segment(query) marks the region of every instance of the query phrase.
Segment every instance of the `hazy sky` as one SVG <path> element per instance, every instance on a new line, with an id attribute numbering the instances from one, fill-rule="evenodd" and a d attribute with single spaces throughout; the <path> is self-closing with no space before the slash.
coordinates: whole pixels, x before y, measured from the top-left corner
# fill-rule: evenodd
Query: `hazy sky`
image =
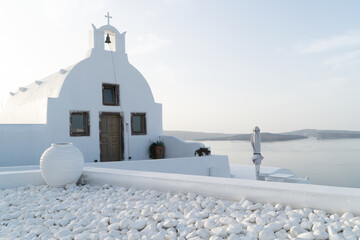
<path id="1" fill-rule="evenodd" d="M 292 1 L 248 0 L 159 0 L 105 1 L 83 0 L 34 0 L 10 1 L 0 0 L 0 19 L 1 27 L 0 50 L 0 100 L 3 105 L 10 91 L 15 91 L 20 87 L 42 78 L 83 59 L 88 49 L 88 34 L 92 22 L 97 28 L 107 23 L 104 14 L 109 11 L 112 18 L 110 23 L 121 32 L 126 31 L 126 49 L 130 61 L 145 77 L 149 83 L 156 101 L 163 104 L 163 125 L 165 130 L 182 130 L 237 133 L 250 132 L 255 125 L 259 125 L 262 131 L 279 132 L 306 128 L 360 130 L 360 1 L 318 1 L 302 0 Z"/>

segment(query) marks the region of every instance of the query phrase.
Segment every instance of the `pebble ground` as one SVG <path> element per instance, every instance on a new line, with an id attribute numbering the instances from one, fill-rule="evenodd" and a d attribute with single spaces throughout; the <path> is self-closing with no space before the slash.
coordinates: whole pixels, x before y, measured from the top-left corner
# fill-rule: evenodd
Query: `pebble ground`
<path id="1" fill-rule="evenodd" d="M 168 193 L 151 190 L 139 190 L 106 184 L 102 186 L 96 185 L 68 185 L 62 188 L 57 188 L 46 186 L 28 186 L 11 189 L 0 190 L 0 239 L 60 239 L 64 240 L 101 239 L 121 239 L 125 240 L 152 239 L 182 240 L 189 239 L 206 240 L 233 239 L 309 239 L 360 240 L 360 217 L 348 212 L 336 214 L 331 214 L 320 210 L 307 208 L 297 209 L 279 204 L 261 204 L 242 199 L 238 202 L 221 200 L 192 193 Z"/>

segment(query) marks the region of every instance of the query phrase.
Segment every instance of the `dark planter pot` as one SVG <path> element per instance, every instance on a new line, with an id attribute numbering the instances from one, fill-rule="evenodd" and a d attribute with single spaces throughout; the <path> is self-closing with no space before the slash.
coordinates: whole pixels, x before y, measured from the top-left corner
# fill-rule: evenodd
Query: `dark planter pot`
<path id="1" fill-rule="evenodd" d="M 155 159 L 163 159 L 164 157 L 164 146 L 155 146 Z"/>

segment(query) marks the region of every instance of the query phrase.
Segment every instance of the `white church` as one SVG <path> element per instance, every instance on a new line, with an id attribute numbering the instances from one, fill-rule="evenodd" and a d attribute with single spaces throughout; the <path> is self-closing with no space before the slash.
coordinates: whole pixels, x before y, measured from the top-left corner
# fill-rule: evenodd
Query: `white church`
<path id="1" fill-rule="evenodd" d="M 147 82 L 140 72 L 129 63 L 125 48 L 125 32 L 121 33 L 109 23 L 110 17 L 108 13 L 108 24 L 97 29 L 93 24 L 90 33 L 90 48 L 85 59 L 69 67 L 61 69 L 56 73 L 23 87 L 19 88 L 17 92 L 12 93 L 9 99 L 0 111 L 0 166 L 38 165 L 42 152 L 55 142 L 71 142 L 81 150 L 86 162 L 98 162 L 149 159 L 148 149 L 151 142 L 161 139 L 166 143 L 165 157 L 172 157 L 193 156 L 195 150 L 203 145 L 186 143 L 174 137 L 162 136 L 162 105 L 155 102 L 150 88 Z"/>

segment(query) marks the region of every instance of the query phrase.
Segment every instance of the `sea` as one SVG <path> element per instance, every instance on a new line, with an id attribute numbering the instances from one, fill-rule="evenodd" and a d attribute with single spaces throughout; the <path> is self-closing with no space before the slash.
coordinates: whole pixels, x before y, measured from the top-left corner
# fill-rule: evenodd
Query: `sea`
<path id="1" fill-rule="evenodd" d="M 311 184 L 346 187 L 360 188 L 360 139 L 326 139 L 308 138 L 306 139 L 278 142 L 263 142 L 261 146 L 261 152 L 264 158 L 262 162 L 261 166 L 267 166 L 283 168 L 287 168 L 291 170 L 299 177 L 309 177 Z M 250 141 L 202 141 L 206 146 L 211 147 L 212 154 L 221 155 L 228 155 L 230 164 L 235 164 L 252 165 L 251 157 L 252 155 L 252 149 Z"/>

